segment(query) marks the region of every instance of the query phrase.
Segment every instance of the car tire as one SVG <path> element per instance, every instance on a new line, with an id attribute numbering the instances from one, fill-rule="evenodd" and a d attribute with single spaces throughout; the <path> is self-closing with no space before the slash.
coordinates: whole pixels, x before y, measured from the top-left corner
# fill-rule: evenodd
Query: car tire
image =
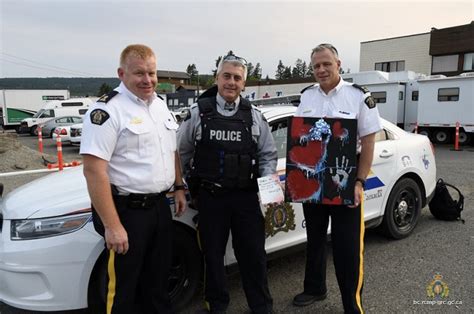
<path id="1" fill-rule="evenodd" d="M 418 134 L 426 136 L 427 136 L 430 140 L 432 135 L 431 133 L 428 129 L 422 128 L 420 130 L 419 128 Z"/>
<path id="2" fill-rule="evenodd" d="M 441 129 L 443 130 L 439 130 L 435 131 L 434 136 L 433 138 L 435 143 L 440 144 L 447 144 L 450 140 L 450 138 L 448 130 L 447 130 Z"/>
<path id="3" fill-rule="evenodd" d="M 177 226 L 175 229 L 173 251 L 173 259 L 171 273 L 169 280 L 169 292 L 174 311 L 178 312 L 184 309 L 189 304 L 199 288 L 202 282 L 203 270 L 203 257 L 198 245 L 196 235 L 182 227 Z"/>
<path id="4" fill-rule="evenodd" d="M 459 139 L 459 144 L 464 146 L 469 144 L 471 141 L 471 135 L 468 133 L 464 131 L 460 130 L 459 132 L 459 136 L 458 141 Z"/>
<path id="5" fill-rule="evenodd" d="M 38 135 L 37 134 L 37 125 L 33 125 L 30 129 L 30 134 L 34 136 Z"/>
<path id="6" fill-rule="evenodd" d="M 381 226 L 381 230 L 387 237 L 395 239 L 401 239 L 410 235 L 413 231 L 418 222 L 421 211 L 422 198 L 420 189 L 417 183 L 413 179 L 407 178 L 403 178 L 395 184 L 389 196 L 385 210 L 384 217 Z"/>
<path id="7" fill-rule="evenodd" d="M 177 312 L 183 310 L 191 301 L 202 281 L 203 267 L 203 258 L 197 243 L 197 239 L 192 233 L 181 226 L 175 225 L 173 249 L 173 256 L 171 274 L 169 278 L 169 292 L 173 310 Z M 106 255 L 104 250 L 95 265 L 89 284 L 88 299 L 88 310 L 91 314 L 104 313 L 106 294 L 104 287 L 106 287 Z"/>

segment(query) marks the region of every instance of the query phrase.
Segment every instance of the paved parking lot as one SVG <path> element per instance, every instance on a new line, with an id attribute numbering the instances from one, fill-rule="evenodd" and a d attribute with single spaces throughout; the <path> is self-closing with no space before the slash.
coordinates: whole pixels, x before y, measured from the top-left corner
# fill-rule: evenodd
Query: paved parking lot
<path id="1" fill-rule="evenodd" d="M 452 151 L 450 146 L 437 146 L 436 150 L 437 176 L 457 186 L 465 195 L 465 210 L 462 214 L 467 223 L 438 221 L 433 218 L 427 207 L 423 211 L 418 226 L 410 237 L 396 241 L 388 240 L 371 229 L 366 233 L 365 246 L 365 280 L 363 298 L 366 313 L 474 313 L 474 213 L 474 149 L 470 147 L 462 151 Z M 305 308 L 296 308 L 291 305 L 292 296 L 301 291 L 305 257 L 304 252 L 299 252 L 269 262 L 269 282 L 274 301 L 275 313 L 342 313 L 342 306 L 332 263 L 332 256 L 329 255 L 327 276 L 328 284 L 328 299 Z M 231 297 L 231 302 L 228 313 L 247 313 L 247 306 L 238 273 L 228 276 L 228 284 Z M 435 274 L 443 275 L 443 282 L 449 287 L 449 295 L 444 301 L 453 301 L 451 305 L 445 304 L 420 304 L 431 299 L 427 297 L 426 288 L 432 281 Z M 202 308 L 201 296 L 198 295 L 184 313 L 194 313 Z M 0 314 L 35 313 L 18 310 L 0 303 Z M 62 314 L 82 313 L 85 311 L 67 311 Z M 22 137 L 22 142 L 28 143 L 32 138 Z"/>

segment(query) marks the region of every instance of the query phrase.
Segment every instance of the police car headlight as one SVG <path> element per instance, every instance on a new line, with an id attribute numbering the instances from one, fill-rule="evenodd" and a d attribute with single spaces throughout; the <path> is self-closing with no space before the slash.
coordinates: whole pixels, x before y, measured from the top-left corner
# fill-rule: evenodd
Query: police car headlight
<path id="1" fill-rule="evenodd" d="M 11 220 L 11 240 L 28 240 L 49 237 L 60 235 L 73 232 L 82 228 L 92 217 L 90 213 L 50 218 L 15 220 Z"/>

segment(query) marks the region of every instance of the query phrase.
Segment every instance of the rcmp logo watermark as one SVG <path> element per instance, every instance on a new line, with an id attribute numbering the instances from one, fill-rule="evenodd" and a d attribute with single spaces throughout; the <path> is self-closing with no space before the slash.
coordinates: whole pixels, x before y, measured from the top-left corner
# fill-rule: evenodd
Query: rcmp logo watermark
<path id="1" fill-rule="evenodd" d="M 273 236 L 280 231 L 287 232 L 290 230 L 295 230 L 295 215 L 294 210 L 290 203 L 285 203 L 281 204 L 272 204 L 268 205 L 265 214 L 265 232 L 266 238 Z"/>
<path id="2" fill-rule="evenodd" d="M 450 292 L 449 288 L 447 283 L 443 281 L 443 276 L 437 272 L 432 279 L 426 287 L 426 294 L 429 299 L 427 300 L 413 300 L 413 305 L 462 305 L 462 300 L 454 300 L 448 299 Z"/>

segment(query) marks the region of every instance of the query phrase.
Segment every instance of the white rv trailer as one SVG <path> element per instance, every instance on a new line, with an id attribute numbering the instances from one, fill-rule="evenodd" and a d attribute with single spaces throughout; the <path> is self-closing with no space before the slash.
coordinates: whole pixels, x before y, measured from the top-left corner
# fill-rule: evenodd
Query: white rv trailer
<path id="1" fill-rule="evenodd" d="M 468 144 L 474 137 L 474 73 L 466 73 L 453 77 L 446 77 L 441 75 L 427 76 L 408 71 L 396 72 L 367 71 L 363 72 L 342 74 L 343 79 L 368 88 L 376 101 L 380 116 L 412 133 L 418 126 L 418 132 L 427 135 L 436 143 L 445 143 L 452 142 L 454 138 L 456 123 L 460 125 L 460 130 L 459 140 L 460 144 Z M 283 100 L 285 97 L 299 93 L 301 89 L 310 84 L 288 84 L 284 86 L 278 85 L 273 86 L 272 90 L 285 91 L 276 95 L 270 93 L 271 99 L 279 98 Z M 246 89 L 247 98 L 251 99 L 255 91 L 251 87 Z M 257 105 L 264 104 L 266 99 L 257 99 L 252 102 Z"/>
<path id="2" fill-rule="evenodd" d="M 474 138 L 474 73 L 466 73 L 459 76 L 452 77 L 436 76 L 418 80 L 418 98 L 416 114 L 416 120 L 419 132 L 428 135 L 436 143 L 445 143 L 452 142 L 455 136 L 455 129 L 457 122 L 460 126 L 459 133 L 459 143 L 466 144 Z"/>

